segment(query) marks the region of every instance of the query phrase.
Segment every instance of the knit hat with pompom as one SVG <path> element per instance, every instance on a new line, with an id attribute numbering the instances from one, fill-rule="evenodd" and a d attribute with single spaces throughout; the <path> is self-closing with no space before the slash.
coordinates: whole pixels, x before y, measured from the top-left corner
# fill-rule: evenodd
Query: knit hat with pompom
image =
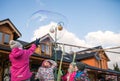
<path id="1" fill-rule="evenodd" d="M 20 42 L 12 40 L 9 42 L 9 44 L 11 49 L 16 48 L 22 48 L 23 46 Z"/>

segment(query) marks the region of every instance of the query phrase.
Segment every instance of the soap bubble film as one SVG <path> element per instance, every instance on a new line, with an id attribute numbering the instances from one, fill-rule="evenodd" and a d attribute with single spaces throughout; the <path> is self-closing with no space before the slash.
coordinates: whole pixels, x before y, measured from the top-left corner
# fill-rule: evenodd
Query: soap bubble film
<path id="1" fill-rule="evenodd" d="M 50 37 L 51 35 L 54 40 L 55 36 L 55 33 L 54 35 L 55 31 L 55 28 L 57 28 L 57 40 L 58 40 L 62 38 L 66 31 L 68 22 L 67 18 L 63 15 L 59 13 L 45 10 L 40 10 L 32 14 L 30 18 L 28 20 L 26 26 L 27 31 L 31 32 L 29 33 L 30 37 L 30 40 L 35 40 L 35 39 L 43 36 L 49 33 L 50 35 Z M 60 26 L 64 28 L 57 27 Z"/>

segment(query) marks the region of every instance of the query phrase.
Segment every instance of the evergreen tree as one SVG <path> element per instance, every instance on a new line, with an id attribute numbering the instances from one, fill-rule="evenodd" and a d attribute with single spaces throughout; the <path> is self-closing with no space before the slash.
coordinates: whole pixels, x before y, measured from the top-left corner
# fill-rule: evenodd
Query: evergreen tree
<path id="1" fill-rule="evenodd" d="M 120 71 L 120 69 L 117 63 L 115 64 L 113 64 L 114 70 L 116 71 Z"/>

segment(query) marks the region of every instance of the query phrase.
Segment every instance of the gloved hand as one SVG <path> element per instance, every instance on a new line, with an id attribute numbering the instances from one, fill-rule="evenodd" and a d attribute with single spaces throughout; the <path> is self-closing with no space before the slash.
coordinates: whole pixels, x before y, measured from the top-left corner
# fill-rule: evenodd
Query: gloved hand
<path id="1" fill-rule="evenodd" d="M 38 39 L 36 39 L 35 44 L 37 47 L 40 41 L 40 38 Z"/>

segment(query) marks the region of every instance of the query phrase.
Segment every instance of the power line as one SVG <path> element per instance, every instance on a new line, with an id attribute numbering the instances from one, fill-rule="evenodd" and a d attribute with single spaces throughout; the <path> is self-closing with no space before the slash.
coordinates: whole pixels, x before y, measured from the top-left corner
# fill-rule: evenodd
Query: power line
<path id="1" fill-rule="evenodd" d="M 92 52 L 96 52 L 103 51 L 114 53 L 120 54 L 120 52 L 110 51 L 107 50 L 118 49 L 120 48 L 120 46 L 113 47 L 102 49 L 100 48 L 96 49 L 98 48 L 93 49 L 94 47 L 93 48 L 89 48 L 87 47 L 74 45 L 63 43 L 56 43 L 58 44 L 62 44 L 63 46 L 63 44 L 67 46 L 70 46 L 75 47 L 88 49 L 89 50 L 85 50 L 81 52 L 78 53 L 80 54 Z"/>
<path id="2" fill-rule="evenodd" d="M 62 44 L 63 46 L 63 44 L 67 46 L 71 46 L 81 48 L 85 48 L 90 49 L 92 48 L 87 47 L 74 45 L 63 43 L 56 43 L 58 44 Z M 117 47 L 113 47 L 102 49 L 103 50 L 115 49 L 119 49 L 120 47 L 120 46 L 115 46 Z"/>
<path id="3" fill-rule="evenodd" d="M 104 51 L 107 52 L 113 53 L 120 54 L 120 52 L 110 51 Z"/>
<path id="4" fill-rule="evenodd" d="M 120 54 L 120 52 L 110 51 L 108 50 L 119 49 L 120 47 L 120 46 L 112 47 L 106 48 L 104 49 L 92 47 L 90 48 L 91 47 L 87 47 L 75 45 L 63 43 L 58 43 L 58 42 L 55 44 L 68 46 L 74 47 L 87 49 L 76 53 L 81 54 L 93 52 L 97 52 L 102 51 L 113 53 Z M 45 42 L 40 42 L 43 43 L 45 44 Z M 94 49 L 93 50 L 93 48 L 94 48 Z"/>

